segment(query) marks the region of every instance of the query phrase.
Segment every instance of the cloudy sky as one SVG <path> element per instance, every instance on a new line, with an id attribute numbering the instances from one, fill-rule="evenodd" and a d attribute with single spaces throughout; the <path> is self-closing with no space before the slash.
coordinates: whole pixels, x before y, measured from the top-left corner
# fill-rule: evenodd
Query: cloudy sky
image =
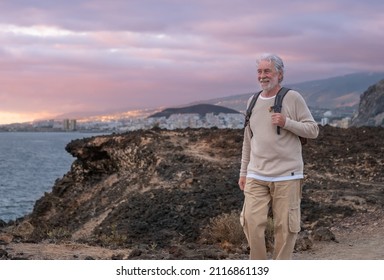
<path id="1" fill-rule="evenodd" d="M 67 112 L 98 112 L 102 111 L 174 106 L 195 101 L 251 92 L 257 88 L 256 78 L 255 59 L 260 53 L 269 52 L 277 53 L 284 59 L 286 68 L 285 83 L 292 83 L 329 77 L 363 71 L 384 71 L 384 2 L 380 0 L 324 0 L 320 1 L 274 0 L 269 1 L 249 0 L 31 0 L 0 1 L 0 123 L 31 121 L 40 118 L 50 118 Z"/>

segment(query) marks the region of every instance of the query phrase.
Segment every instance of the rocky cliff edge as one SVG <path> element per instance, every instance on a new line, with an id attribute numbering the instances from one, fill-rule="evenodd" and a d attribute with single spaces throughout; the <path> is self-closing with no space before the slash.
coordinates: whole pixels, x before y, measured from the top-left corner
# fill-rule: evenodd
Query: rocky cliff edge
<path id="1" fill-rule="evenodd" d="M 214 218 L 227 213 L 241 213 L 243 195 L 237 186 L 242 144 L 242 130 L 192 129 L 170 131 L 156 129 L 95 137 L 71 141 L 65 149 L 76 158 L 67 174 L 56 181 L 52 190 L 37 201 L 31 214 L 2 228 L 2 245 L 17 242 L 42 243 L 73 242 L 111 248 L 129 248 L 131 253 L 130 258 L 164 258 L 160 252 L 175 250 L 173 258 L 234 258 L 226 254 L 187 254 L 186 251 L 195 251 L 217 245 L 204 239 L 204 231 Z M 383 215 L 384 201 L 384 150 L 382 142 L 384 129 L 371 127 L 343 129 L 321 126 L 319 138 L 303 146 L 306 173 L 302 205 L 302 230 L 296 250 L 308 250 L 313 242 L 323 240 L 336 242 L 338 229 L 349 228 L 366 223 L 368 227 Z M 230 251 L 231 244 L 219 244 L 218 251 Z M 233 251 L 238 255 L 247 254 L 246 246 Z M 153 251 L 151 257 L 143 253 L 143 248 Z M 371 221 L 365 221 L 367 214 Z"/>

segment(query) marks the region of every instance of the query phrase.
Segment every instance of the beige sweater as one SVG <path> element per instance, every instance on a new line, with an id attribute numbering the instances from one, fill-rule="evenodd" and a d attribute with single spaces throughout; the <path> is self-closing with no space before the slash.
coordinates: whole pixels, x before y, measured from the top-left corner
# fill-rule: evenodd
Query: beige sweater
<path id="1" fill-rule="evenodd" d="M 284 128 L 281 128 L 279 136 L 276 131 L 276 126 L 272 124 L 271 115 L 274 112 L 269 112 L 269 108 L 274 104 L 274 97 L 270 98 L 264 98 L 260 95 L 253 109 L 250 124 L 245 130 L 243 143 L 240 176 L 245 176 L 266 181 L 279 181 L 297 179 L 303 178 L 303 170 L 302 147 L 298 136 L 306 138 L 317 138 L 319 131 L 318 125 L 314 120 L 302 96 L 296 91 L 290 90 L 284 98 L 282 106 L 282 114 L 286 116 L 286 122 Z M 251 138 L 250 128 L 253 133 L 253 137 Z M 248 102 L 250 104 L 251 97 Z"/>

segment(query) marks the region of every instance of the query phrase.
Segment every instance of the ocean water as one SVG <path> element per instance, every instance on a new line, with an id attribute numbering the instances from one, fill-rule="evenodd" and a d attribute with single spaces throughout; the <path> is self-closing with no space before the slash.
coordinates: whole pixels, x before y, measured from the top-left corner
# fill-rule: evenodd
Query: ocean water
<path id="1" fill-rule="evenodd" d="M 42 197 L 45 192 L 50 192 L 56 180 L 60 178 L 68 172 L 72 163 L 76 159 L 71 155 L 65 151 L 65 147 L 71 140 L 94 136 L 95 134 L 75 132 L 5 132 L 0 134 L 0 219 L 7 221 L 14 220 L 31 212 L 33 208 L 35 201 Z"/>

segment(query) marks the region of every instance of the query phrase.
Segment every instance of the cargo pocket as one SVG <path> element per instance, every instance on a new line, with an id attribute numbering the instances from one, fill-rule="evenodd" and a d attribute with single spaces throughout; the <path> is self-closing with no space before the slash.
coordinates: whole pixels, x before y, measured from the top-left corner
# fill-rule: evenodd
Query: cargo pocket
<path id="1" fill-rule="evenodd" d="M 295 207 L 291 207 L 289 211 L 289 228 L 290 232 L 295 233 L 296 233 L 300 232 L 301 228 L 300 226 L 301 216 L 300 207 L 298 206 L 293 206 Z"/>

